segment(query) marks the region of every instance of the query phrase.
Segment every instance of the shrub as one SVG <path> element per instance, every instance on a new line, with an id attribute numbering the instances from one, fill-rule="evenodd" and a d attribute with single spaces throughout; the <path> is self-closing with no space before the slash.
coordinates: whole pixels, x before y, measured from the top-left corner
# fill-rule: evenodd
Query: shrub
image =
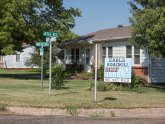
<path id="1" fill-rule="evenodd" d="M 92 78 L 92 73 L 84 72 L 80 73 L 79 76 L 83 79 L 87 79 Z"/>
<path id="2" fill-rule="evenodd" d="M 131 88 L 138 88 L 141 84 L 141 86 L 145 86 L 149 84 L 148 83 L 143 77 L 137 76 L 133 73 L 132 75 Z"/>
<path id="3" fill-rule="evenodd" d="M 70 74 L 68 72 L 64 71 L 62 65 L 57 65 L 59 66 L 54 66 L 52 69 L 52 89 L 61 89 L 62 86 L 64 86 L 64 80 L 68 77 L 69 77 Z"/>
<path id="4" fill-rule="evenodd" d="M 100 80 L 102 80 L 103 82 L 104 78 L 104 65 L 101 65 L 99 70 L 99 74 Z"/>
<path id="5" fill-rule="evenodd" d="M 106 83 L 102 82 L 98 82 L 97 85 L 97 90 L 100 91 L 107 91 L 108 89 L 108 85 Z M 88 90 L 91 91 L 93 88 L 94 90 L 94 82 L 91 82 L 90 81 Z"/>
<path id="6" fill-rule="evenodd" d="M 77 108 L 73 106 L 66 106 L 66 109 L 68 113 L 72 116 L 78 116 L 79 113 Z"/>
<path id="7" fill-rule="evenodd" d="M 100 91 L 107 91 L 108 89 L 108 85 L 107 84 L 103 82 L 99 82 L 97 85 L 97 90 Z"/>
<path id="8" fill-rule="evenodd" d="M 97 76 L 98 80 L 99 80 L 103 81 L 104 79 L 104 65 L 101 65 L 97 72 Z M 92 64 L 91 67 L 91 71 L 94 79 L 95 75 L 95 68 Z"/>
<path id="9" fill-rule="evenodd" d="M 122 89 L 122 86 L 118 84 L 113 83 L 109 83 L 108 85 L 108 89 L 114 91 L 118 91 Z"/>
<path id="10" fill-rule="evenodd" d="M 0 111 L 6 111 L 7 109 L 7 104 L 4 103 L 0 103 Z"/>

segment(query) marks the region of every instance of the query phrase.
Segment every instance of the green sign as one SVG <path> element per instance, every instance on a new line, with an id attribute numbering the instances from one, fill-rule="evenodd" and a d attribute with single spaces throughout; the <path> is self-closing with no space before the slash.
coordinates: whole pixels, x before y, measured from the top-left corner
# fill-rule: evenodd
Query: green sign
<path id="1" fill-rule="evenodd" d="M 47 42 L 37 42 L 36 45 L 38 47 L 48 47 L 49 45 L 49 43 Z"/>
<path id="2" fill-rule="evenodd" d="M 58 37 L 58 32 L 43 32 L 43 36 L 48 37 Z"/>
<path id="3" fill-rule="evenodd" d="M 44 53 L 44 48 L 42 46 L 40 49 L 40 55 L 43 55 Z"/>

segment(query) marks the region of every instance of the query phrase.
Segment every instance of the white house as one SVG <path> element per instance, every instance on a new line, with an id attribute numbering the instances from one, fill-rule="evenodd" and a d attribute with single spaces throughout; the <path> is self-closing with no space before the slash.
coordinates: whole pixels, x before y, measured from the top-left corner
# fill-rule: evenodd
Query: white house
<path id="1" fill-rule="evenodd" d="M 98 66 L 104 64 L 104 58 L 107 57 L 121 57 L 132 58 L 132 70 L 133 68 L 135 74 L 141 76 L 142 76 L 150 81 L 151 79 L 153 83 L 154 82 L 165 82 L 165 74 L 160 77 L 155 76 L 155 73 L 163 72 L 159 70 L 158 72 L 152 70 L 156 70 L 152 68 L 148 68 L 154 65 L 150 62 L 152 62 L 147 53 L 143 49 L 133 46 L 130 41 L 131 35 L 131 26 L 126 26 L 124 27 L 120 25 L 116 28 L 110 29 L 101 30 L 91 33 L 63 43 L 64 48 L 65 46 L 64 53 L 64 60 L 60 61 L 63 62 L 67 67 L 67 65 L 75 63 L 83 65 L 86 72 L 90 72 L 91 70 L 91 66 L 96 64 L 95 63 L 95 59 L 96 45 L 98 50 L 97 62 Z M 165 71 L 165 64 L 160 67 L 164 69 L 164 73 Z M 157 60 L 153 63 L 157 63 L 158 61 Z"/>
<path id="2" fill-rule="evenodd" d="M 33 53 L 35 49 L 35 47 L 28 45 L 26 45 L 22 51 L 23 52 L 16 52 L 16 54 L 14 55 L 10 55 L 2 56 L 1 54 L 0 59 L 0 67 L 3 68 L 18 69 L 27 69 L 32 68 L 32 66 L 28 66 L 24 63 L 28 62 L 26 61 L 31 58 L 31 53 Z"/>

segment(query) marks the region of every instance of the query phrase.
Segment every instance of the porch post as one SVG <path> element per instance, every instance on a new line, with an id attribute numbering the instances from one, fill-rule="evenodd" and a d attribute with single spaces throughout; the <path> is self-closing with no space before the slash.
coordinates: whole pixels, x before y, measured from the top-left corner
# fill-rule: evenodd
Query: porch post
<path id="1" fill-rule="evenodd" d="M 94 90 L 94 98 L 96 103 L 97 99 L 97 43 L 95 46 L 95 83 L 94 87 L 95 85 Z"/>

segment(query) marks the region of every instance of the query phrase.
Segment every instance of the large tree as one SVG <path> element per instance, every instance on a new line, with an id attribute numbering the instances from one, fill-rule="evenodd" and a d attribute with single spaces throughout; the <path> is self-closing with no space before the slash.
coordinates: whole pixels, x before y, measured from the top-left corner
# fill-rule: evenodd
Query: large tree
<path id="1" fill-rule="evenodd" d="M 0 0 L 0 53 L 3 54 L 12 54 L 16 51 L 20 51 L 22 48 L 22 43 L 25 42 L 28 44 L 35 44 L 35 42 L 46 40 L 42 36 L 43 31 L 57 31 L 61 33 L 59 40 L 62 40 L 67 34 L 67 36 L 71 33 L 70 29 L 74 27 L 75 23 L 75 17 L 80 16 L 81 12 L 76 8 L 77 9 L 72 8 L 72 7 L 68 9 L 63 6 L 63 0 Z"/>
<path id="2" fill-rule="evenodd" d="M 131 42 L 132 40 L 133 44 L 144 49 L 151 55 L 157 56 L 160 57 L 165 57 L 165 0 L 133 0 L 129 2 L 131 9 L 132 17 L 129 19 L 133 29 Z"/>

